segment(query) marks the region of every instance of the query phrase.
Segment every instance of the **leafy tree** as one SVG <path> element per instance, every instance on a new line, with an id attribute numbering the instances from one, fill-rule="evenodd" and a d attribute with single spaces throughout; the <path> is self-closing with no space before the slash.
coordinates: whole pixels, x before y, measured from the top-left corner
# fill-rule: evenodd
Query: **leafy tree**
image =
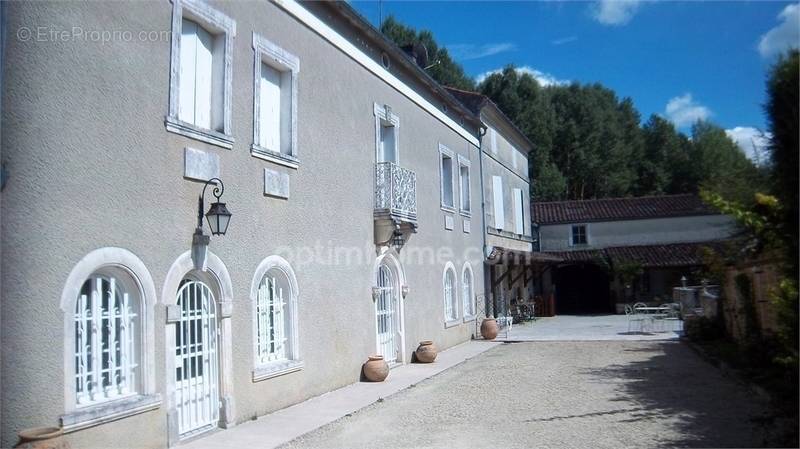
<path id="1" fill-rule="evenodd" d="M 380 29 L 383 34 L 399 46 L 419 43 L 424 45 L 428 51 L 429 67 L 425 70 L 433 79 L 443 85 L 466 90 L 473 90 L 475 86 L 474 80 L 466 75 L 462 67 L 451 58 L 446 48 L 441 47 L 437 44 L 431 31 L 425 30 L 417 32 L 412 28 L 406 26 L 397 21 L 393 16 L 389 16 L 382 23 Z"/>
<path id="2" fill-rule="evenodd" d="M 773 181 L 773 190 L 784 206 L 782 222 L 786 230 L 786 251 L 790 272 L 796 275 L 798 271 L 798 201 L 798 168 L 800 164 L 798 160 L 799 145 L 798 140 L 800 118 L 798 112 L 800 81 L 800 52 L 793 50 L 778 60 L 771 70 L 767 84 L 768 101 L 765 107 L 772 136 L 769 148 L 771 159 L 771 177 Z"/>

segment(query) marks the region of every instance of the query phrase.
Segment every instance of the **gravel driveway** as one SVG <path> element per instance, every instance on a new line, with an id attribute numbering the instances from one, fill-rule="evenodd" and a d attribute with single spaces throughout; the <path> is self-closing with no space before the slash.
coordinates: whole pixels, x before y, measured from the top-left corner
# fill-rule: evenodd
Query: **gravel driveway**
<path id="1" fill-rule="evenodd" d="M 529 342 L 502 345 L 441 374 L 291 442 L 283 448 L 487 448 L 578 447 L 582 448 L 659 447 L 756 447 L 764 445 L 759 420 L 766 408 L 740 385 L 700 358 L 682 342 Z"/>

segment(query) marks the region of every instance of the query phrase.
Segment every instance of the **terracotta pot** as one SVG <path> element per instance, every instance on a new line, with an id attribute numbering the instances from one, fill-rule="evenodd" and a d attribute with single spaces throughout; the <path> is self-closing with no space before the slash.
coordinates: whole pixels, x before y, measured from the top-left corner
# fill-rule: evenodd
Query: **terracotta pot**
<path id="1" fill-rule="evenodd" d="M 389 368 L 387 363 L 381 355 L 369 356 L 368 361 L 363 366 L 363 371 L 366 378 L 372 382 L 381 382 L 385 380 L 389 373 Z"/>
<path id="2" fill-rule="evenodd" d="M 421 341 L 418 347 L 415 352 L 416 360 L 421 363 L 429 363 L 433 362 L 436 358 L 437 354 L 437 349 L 433 342 L 429 340 Z"/>
<path id="3" fill-rule="evenodd" d="M 496 338 L 499 331 L 497 323 L 494 318 L 486 318 L 482 321 L 480 329 L 481 335 L 484 339 L 488 340 L 492 340 Z"/>
<path id="4" fill-rule="evenodd" d="M 63 438 L 63 432 L 61 428 L 53 427 L 38 427 L 23 430 L 19 432 L 19 442 L 14 448 L 35 449 L 70 449 L 69 445 Z"/>

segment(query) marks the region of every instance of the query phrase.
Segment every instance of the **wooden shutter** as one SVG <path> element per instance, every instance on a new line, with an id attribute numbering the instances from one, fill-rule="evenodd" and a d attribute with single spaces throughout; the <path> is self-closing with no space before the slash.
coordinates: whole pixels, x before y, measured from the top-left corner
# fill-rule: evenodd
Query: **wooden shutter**
<path id="1" fill-rule="evenodd" d="M 499 230 L 504 229 L 504 221 L 505 223 L 504 210 L 503 195 L 502 178 L 499 176 L 493 176 L 493 194 L 494 214 L 495 228 Z"/>
<path id="2" fill-rule="evenodd" d="M 179 86 L 179 102 L 178 119 L 191 123 L 195 123 L 195 85 L 196 63 L 197 31 L 197 25 L 189 20 L 183 19 L 180 46 L 180 63 Z"/>
<path id="3" fill-rule="evenodd" d="M 515 218 L 515 232 L 520 235 L 524 234 L 524 214 L 522 190 L 514 188 L 514 192 Z"/>
<path id="4" fill-rule="evenodd" d="M 260 145 L 269 150 L 277 152 L 281 152 L 281 73 L 269 65 L 262 63 L 261 69 L 260 100 Z"/>

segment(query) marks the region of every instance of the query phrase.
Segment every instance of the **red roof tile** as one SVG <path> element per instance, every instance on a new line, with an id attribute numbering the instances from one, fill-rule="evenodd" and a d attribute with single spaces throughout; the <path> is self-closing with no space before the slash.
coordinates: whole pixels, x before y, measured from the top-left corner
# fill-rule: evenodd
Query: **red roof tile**
<path id="1" fill-rule="evenodd" d="M 715 247 L 721 244 L 715 241 L 713 242 L 687 243 L 680 243 L 660 245 L 628 246 L 589 250 L 548 252 L 561 258 L 566 262 L 591 262 L 601 258 L 608 259 L 611 263 L 630 262 L 635 262 L 646 268 L 672 267 L 698 266 L 703 264 L 701 253 L 701 248 L 705 246 Z"/>
<path id="2" fill-rule="evenodd" d="M 534 202 L 532 206 L 532 220 L 539 225 L 588 222 L 673 217 L 699 215 L 717 215 L 717 211 L 703 203 L 698 196 L 690 194 L 676 195 L 652 196 L 633 198 L 616 198 L 572 201 L 544 202 Z"/>

